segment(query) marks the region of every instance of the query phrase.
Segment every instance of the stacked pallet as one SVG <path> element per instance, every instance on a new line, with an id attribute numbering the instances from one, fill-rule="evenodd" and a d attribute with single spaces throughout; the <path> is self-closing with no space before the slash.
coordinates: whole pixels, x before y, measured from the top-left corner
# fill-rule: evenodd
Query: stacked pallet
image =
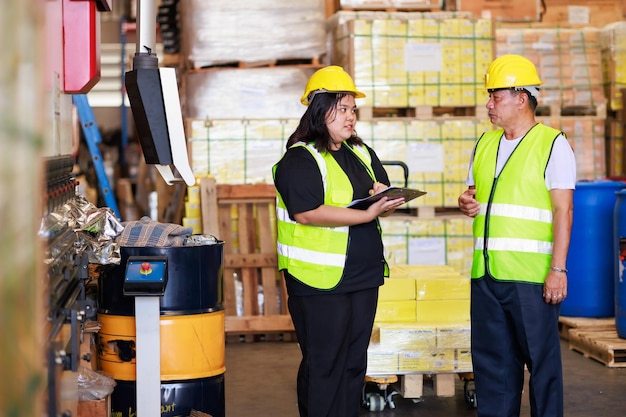
<path id="1" fill-rule="evenodd" d="M 619 338 L 616 329 L 614 318 L 561 317 L 559 319 L 559 331 L 561 338 L 567 341 L 570 349 L 579 352 L 584 356 L 595 360 L 602 363 L 608 367 L 626 367 L 626 340 Z"/>
<path id="2" fill-rule="evenodd" d="M 456 0 L 456 10 L 471 12 L 474 16 L 483 18 L 492 19 L 501 22 L 537 22 L 541 20 L 541 13 L 542 9 L 541 0 L 534 0 L 521 2 L 513 0 Z"/>
<path id="3" fill-rule="evenodd" d="M 558 28 L 536 29 L 519 29 L 497 28 L 496 33 L 496 50 L 498 56 L 511 53 L 523 55 L 534 63 L 543 81 L 540 98 L 540 106 L 550 106 L 551 116 L 557 116 L 574 107 L 589 107 L 592 113 L 601 116 L 606 114 L 606 100 L 602 75 L 601 56 L 600 30 L 595 28 L 571 29 Z"/>
<path id="4" fill-rule="evenodd" d="M 624 102 L 626 98 L 623 93 L 626 88 L 626 22 L 621 21 L 609 24 L 602 28 L 602 48 L 604 73 L 606 90 L 609 106 L 609 112 L 607 120 L 607 171 L 609 176 L 623 178 L 626 174 L 626 169 L 624 153 L 624 124 L 626 120 Z"/>
<path id="5" fill-rule="evenodd" d="M 341 10 L 399 10 L 397 9 L 414 11 L 435 10 L 443 10 L 444 4 L 444 0 L 339 0 L 339 6 Z"/>
<path id="6" fill-rule="evenodd" d="M 481 106 L 484 102 L 483 75 L 493 56 L 493 39 L 492 22 L 488 19 L 473 19 L 470 14 L 438 13 L 366 12 L 353 12 L 339 11 L 328 21 L 332 36 L 332 62 L 345 68 L 353 77 L 356 84 L 367 96 L 358 106 L 377 108 L 414 108 L 420 106 L 442 107 Z"/>
<path id="7" fill-rule="evenodd" d="M 567 138 L 576 155 L 577 179 L 581 181 L 586 180 L 605 179 L 607 174 L 606 153 L 606 118 L 593 116 L 567 116 L 543 117 L 539 116 L 537 121 L 566 133 Z"/>
<path id="8" fill-rule="evenodd" d="M 416 118 L 373 118 L 369 120 L 360 120 L 357 125 L 357 131 L 364 141 L 375 149 L 381 160 L 402 160 L 408 165 L 408 185 L 413 188 L 426 190 L 429 194 L 408 203 L 408 207 L 430 207 L 457 208 L 457 197 L 466 189 L 465 181 L 467 174 L 467 168 L 476 138 L 492 127 L 488 120 L 472 117 L 447 117 Z M 387 168 L 392 184 L 400 185 L 402 181 L 402 171 Z"/>
<path id="9" fill-rule="evenodd" d="M 181 16 L 182 28 L 181 51 L 186 65 L 193 68 L 244 63 L 248 66 L 281 60 L 308 59 L 320 56 L 325 50 L 326 37 L 324 4 L 322 0 L 301 0 L 297 2 L 286 2 L 278 0 L 227 0 L 215 1 L 193 0 L 181 0 Z"/>
<path id="10" fill-rule="evenodd" d="M 272 184 L 272 167 L 280 158 L 285 150 L 285 144 L 289 135 L 294 131 L 298 123 L 299 119 L 272 119 L 187 119 L 188 140 L 191 156 L 191 166 L 195 176 L 200 177 L 211 175 L 220 184 L 252 184 L 259 183 Z"/>
<path id="11" fill-rule="evenodd" d="M 419 387 L 422 387 L 422 374 L 449 375 L 454 373 L 471 372 L 469 308 L 470 285 L 469 278 L 460 274 L 451 267 L 425 265 L 393 266 L 390 277 L 380 289 L 378 306 L 374 329 L 368 352 L 367 375 L 396 374 L 401 376 L 401 394 L 406 397 L 420 397 L 422 392 L 416 392 L 406 382 L 416 380 L 410 375 L 418 375 Z M 451 378 L 452 386 L 451 395 L 454 395 L 454 379 Z"/>
<path id="12" fill-rule="evenodd" d="M 605 26 L 602 30 L 602 52 L 606 85 L 607 89 L 606 94 L 609 100 L 609 106 L 611 110 L 619 110 L 623 108 L 622 97 L 622 89 L 626 88 L 626 22 L 620 21 Z"/>
<path id="13" fill-rule="evenodd" d="M 465 274 L 469 273 L 472 246 L 471 219 L 458 214 L 457 198 L 466 188 L 467 169 L 475 141 L 485 131 L 492 128 L 485 110 L 484 74 L 494 55 L 494 33 L 491 19 L 475 19 L 470 13 L 377 11 L 373 9 L 362 11 L 339 11 L 328 20 L 332 46 L 331 62 L 345 68 L 353 77 L 358 88 L 367 96 L 356 101 L 359 107 L 358 135 L 375 149 L 382 161 L 404 161 L 408 168 L 407 186 L 427 191 L 426 195 L 407 204 L 410 215 L 397 215 L 381 220 L 387 258 L 392 266 L 419 264 L 448 265 Z M 402 184 L 402 171 L 386 166 L 392 184 Z"/>
<path id="14" fill-rule="evenodd" d="M 590 180 L 606 178 L 606 149 L 605 126 L 607 111 L 607 102 L 604 90 L 602 63 L 601 29 L 586 27 L 588 28 L 528 28 L 524 29 L 496 28 L 496 50 L 498 56 L 510 53 L 520 54 L 531 60 L 536 66 L 543 83 L 539 98 L 538 121 L 564 131 L 577 156 L 577 180 Z"/>
<path id="15" fill-rule="evenodd" d="M 200 216 L 197 216 L 197 201 L 191 199 L 191 190 L 185 207 L 187 224 L 201 224 L 202 233 L 212 234 L 225 241 L 224 306 L 226 317 L 226 331 L 232 339 L 282 338 L 293 329 L 284 301 L 286 296 L 276 262 L 274 207 L 275 193 L 272 184 L 271 167 L 282 155 L 287 136 L 291 133 L 304 110 L 299 101 L 303 88 L 311 74 L 319 67 L 326 49 L 325 5 L 323 0 L 302 0 L 295 2 L 272 0 L 238 0 L 218 1 L 180 0 L 181 28 L 181 70 L 182 100 L 192 169 L 202 186 L 193 188 L 195 195 L 200 194 Z"/>
<path id="16" fill-rule="evenodd" d="M 409 216 L 392 216 L 381 219 L 381 226 L 383 230 L 383 238 L 388 262 L 393 266 L 420 264 L 446 265 L 466 276 L 470 275 L 473 249 L 472 218 L 459 214 L 452 214 L 443 216 L 435 216 L 428 218 Z"/>

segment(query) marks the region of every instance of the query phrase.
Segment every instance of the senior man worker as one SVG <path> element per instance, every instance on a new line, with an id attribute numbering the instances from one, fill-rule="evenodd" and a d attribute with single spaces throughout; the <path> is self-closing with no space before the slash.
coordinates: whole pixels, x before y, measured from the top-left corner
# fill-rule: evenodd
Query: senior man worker
<path id="1" fill-rule="evenodd" d="M 510 54 L 499 57 L 491 63 L 484 79 L 489 96 L 486 106 L 491 123 L 502 128 L 483 133 L 476 143 L 471 159 L 467 181 L 468 188 L 457 200 L 463 214 L 473 217 L 474 251 L 471 275 L 471 295 L 472 357 L 476 390 L 478 417 L 504 417 L 519 416 L 526 364 L 530 374 L 529 389 L 531 417 L 563 417 L 563 383 L 558 321 L 560 304 L 567 296 L 567 276 L 566 261 L 571 231 L 576 170 L 575 157 L 564 133 L 536 122 L 535 115 L 541 82 L 534 64 L 523 56 Z"/>

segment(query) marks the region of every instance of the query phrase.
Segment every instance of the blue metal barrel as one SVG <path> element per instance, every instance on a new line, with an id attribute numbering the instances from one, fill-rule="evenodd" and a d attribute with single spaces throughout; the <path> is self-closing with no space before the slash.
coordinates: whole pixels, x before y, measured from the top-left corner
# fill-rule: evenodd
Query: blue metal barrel
<path id="1" fill-rule="evenodd" d="M 615 318 L 617 333 L 620 338 L 626 338 L 626 281 L 625 271 L 626 269 L 626 189 L 616 193 L 616 201 L 614 215 L 615 228 L 614 251 L 617 256 L 615 264 L 616 265 L 614 274 L 615 278 L 614 291 L 615 289 Z"/>
<path id="2" fill-rule="evenodd" d="M 574 207 L 572 231 L 567 261 L 568 275 L 568 295 L 561 307 L 561 315 L 581 317 L 613 317 L 615 312 L 614 300 L 615 288 L 614 280 L 616 260 L 614 238 L 614 214 L 617 192 L 626 187 L 624 182 L 604 181 L 578 182 L 574 193 Z"/>

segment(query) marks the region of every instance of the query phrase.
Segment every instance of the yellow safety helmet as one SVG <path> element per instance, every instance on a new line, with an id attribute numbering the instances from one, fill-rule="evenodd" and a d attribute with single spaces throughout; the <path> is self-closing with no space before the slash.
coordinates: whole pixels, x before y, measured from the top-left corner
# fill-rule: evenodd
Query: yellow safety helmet
<path id="1" fill-rule="evenodd" d="M 530 60 L 522 56 L 514 54 L 508 54 L 499 57 L 490 64 L 485 75 L 485 88 L 490 89 L 510 88 L 517 87 L 538 86 L 542 83 L 535 66 Z"/>
<path id="2" fill-rule="evenodd" d="M 305 88 L 304 94 L 301 98 L 301 103 L 307 107 L 310 102 L 317 93 L 348 93 L 352 94 L 357 98 L 364 98 L 365 94 L 357 90 L 351 76 L 340 66 L 331 65 L 317 70 L 309 79 Z"/>

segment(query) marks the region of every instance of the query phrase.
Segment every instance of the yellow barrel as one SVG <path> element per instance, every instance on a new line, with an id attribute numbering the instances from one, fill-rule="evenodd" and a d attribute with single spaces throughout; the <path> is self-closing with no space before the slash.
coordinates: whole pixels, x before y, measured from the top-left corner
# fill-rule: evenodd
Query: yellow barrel
<path id="1" fill-rule="evenodd" d="M 156 256 L 167 257 L 167 271 L 168 279 L 164 294 L 160 299 L 160 319 L 161 417 L 188 415 L 194 410 L 216 417 L 225 417 L 224 379 L 225 367 L 225 316 L 222 304 L 223 298 L 223 241 L 212 244 L 201 244 L 177 247 L 121 247 L 121 265 L 111 266 L 104 270 L 99 279 L 98 308 L 98 320 L 102 326 L 98 334 L 98 365 L 105 375 L 112 376 L 117 382 L 111 397 L 111 414 L 117 417 L 134 417 L 136 413 L 136 335 L 134 305 L 134 298 L 123 294 L 125 268 L 129 257 Z"/>

